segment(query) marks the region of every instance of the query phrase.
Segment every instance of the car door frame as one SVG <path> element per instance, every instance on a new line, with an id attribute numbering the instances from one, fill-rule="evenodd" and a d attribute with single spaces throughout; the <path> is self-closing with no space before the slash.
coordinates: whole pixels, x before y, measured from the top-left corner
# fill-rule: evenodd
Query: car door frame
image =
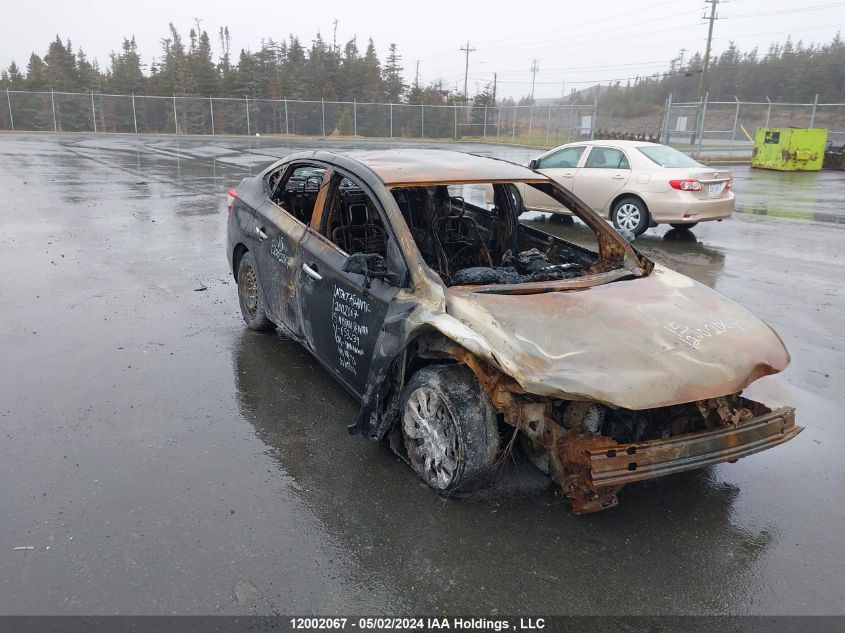
<path id="1" fill-rule="evenodd" d="M 349 170 L 326 164 L 327 168 L 311 221 L 300 247 L 300 264 L 297 299 L 305 345 L 325 368 L 358 400 L 362 399 L 367 390 L 374 354 L 393 300 L 399 292 L 408 288 L 410 281 L 409 268 L 386 212 L 378 197 L 364 180 Z M 388 267 L 399 265 L 399 285 L 393 285 L 377 279 L 371 280 L 370 289 L 364 289 L 364 275 L 342 271 L 349 255 L 322 233 L 336 188 L 344 177 L 351 177 L 365 192 L 372 202 L 388 235 Z M 329 327 L 325 327 L 325 320 L 320 314 L 328 314 Z M 342 315 L 343 309 L 351 312 Z"/>
<path id="2" fill-rule="evenodd" d="M 301 322 L 296 303 L 296 290 L 299 266 L 299 248 L 308 226 L 283 207 L 273 202 L 273 195 L 279 188 L 284 187 L 296 169 L 307 166 L 325 168 L 315 161 L 303 160 L 292 160 L 267 171 L 261 180 L 265 196 L 256 211 L 254 228 L 256 244 L 255 257 L 259 278 L 270 318 L 278 325 L 282 326 L 295 336 L 301 336 Z M 280 169 L 284 172 L 274 187 L 270 186 L 270 177 Z"/>
<path id="3" fill-rule="evenodd" d="M 596 144 L 587 146 L 589 150 L 582 155 L 581 165 L 573 181 L 573 192 L 599 214 L 606 218 L 610 215 L 610 204 L 624 188 L 631 179 L 633 174 L 633 169 L 631 160 L 628 154 L 623 148 L 610 145 L 602 145 Z M 617 174 L 607 176 L 607 180 L 619 180 L 619 186 L 615 189 L 604 199 L 600 206 L 596 206 L 593 202 L 583 195 L 578 190 L 578 178 L 585 174 L 589 174 L 591 169 L 594 170 L 602 170 L 602 173 L 609 173 L 616 170 Z M 586 167 L 590 156 L 596 149 L 619 151 L 625 159 L 628 165 L 627 170 L 620 168 Z M 618 176 L 620 171 L 627 171 L 627 175 Z"/>

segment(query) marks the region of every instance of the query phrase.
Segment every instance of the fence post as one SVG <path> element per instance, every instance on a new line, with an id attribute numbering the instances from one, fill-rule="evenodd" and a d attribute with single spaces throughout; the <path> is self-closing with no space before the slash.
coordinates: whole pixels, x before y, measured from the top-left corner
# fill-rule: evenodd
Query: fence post
<path id="1" fill-rule="evenodd" d="M 484 108 L 484 112 L 483 133 L 483 140 L 486 140 L 486 133 L 487 121 L 488 107 L 486 103 L 485 102 Z"/>
<path id="2" fill-rule="evenodd" d="M 709 95 L 709 92 L 705 92 L 704 99 L 701 110 L 701 119 L 699 129 L 698 142 L 697 155 L 700 156 L 701 152 L 702 145 L 703 135 L 705 131 L 705 125 L 706 113 Z"/>
<path id="3" fill-rule="evenodd" d="M 497 132 L 496 137 L 497 143 L 499 140 L 501 124 L 501 114 L 502 110 L 501 106 L 497 106 Z"/>
<path id="4" fill-rule="evenodd" d="M 321 125 L 322 135 L 325 139 L 326 134 L 325 127 L 325 102 L 323 97 L 321 97 Z"/>
<path id="5" fill-rule="evenodd" d="M 389 135 L 392 140 L 393 136 L 393 106 L 392 101 L 389 102 L 390 122 L 390 130 Z"/>
<path id="6" fill-rule="evenodd" d="M 132 106 L 133 116 L 133 120 L 134 130 L 136 135 L 138 134 L 137 119 L 136 110 L 135 97 L 134 92 L 131 95 Z"/>
<path id="7" fill-rule="evenodd" d="M 52 87 L 50 92 L 51 96 L 51 100 L 52 112 L 54 127 L 54 132 L 57 131 L 57 125 L 55 105 L 54 96 L 54 90 Z"/>
<path id="8" fill-rule="evenodd" d="M 595 139 L 595 132 L 597 128 L 598 101 L 598 94 L 594 99 L 594 104 L 591 119 L 590 139 L 593 140 Z"/>
<path id="9" fill-rule="evenodd" d="M 213 98 L 210 94 L 209 99 L 210 114 L 211 132 L 212 136 L 215 135 L 214 115 L 213 110 Z"/>
<path id="10" fill-rule="evenodd" d="M 736 108 L 731 140 L 735 140 L 736 136 L 736 130 L 738 123 L 738 119 L 740 108 L 740 102 L 737 96 L 735 95 L 736 104 Z"/>
<path id="11" fill-rule="evenodd" d="M 670 92 L 667 98 L 665 106 L 665 113 L 663 119 L 663 123 L 660 138 L 658 139 L 660 143 L 667 144 L 669 143 L 669 122 L 671 113 L 673 94 Z"/>
<path id="12" fill-rule="evenodd" d="M 547 126 L 546 138 L 545 143 L 547 147 L 549 143 L 549 135 L 550 129 L 551 115 L 552 107 L 550 103 L 548 107 Z"/>
<path id="13" fill-rule="evenodd" d="M 454 128 L 454 138 L 457 142 L 458 139 L 457 124 L 457 117 L 458 107 L 457 103 L 453 103 Z"/>
<path id="14" fill-rule="evenodd" d="M 15 130 L 14 126 L 14 122 L 11 102 L 10 97 L 10 92 L 8 88 L 6 88 L 6 92 L 7 100 L 9 111 L 10 118 L 11 132 Z"/>
<path id="15" fill-rule="evenodd" d="M 288 103 L 286 97 L 284 97 L 284 101 L 285 121 L 285 134 L 289 136 L 288 108 Z"/>
<path id="16" fill-rule="evenodd" d="M 353 136 L 357 136 L 357 102 L 356 98 L 353 98 Z"/>
<path id="17" fill-rule="evenodd" d="M 517 109 L 518 107 L 515 103 L 514 106 L 513 120 L 512 129 L 512 142 L 515 142 L 516 125 L 517 113 Z"/>
<path id="18" fill-rule="evenodd" d="M 96 117 L 94 101 L 94 92 L 92 89 L 91 94 L 92 117 L 94 133 L 98 132 L 97 131 Z"/>
<path id="19" fill-rule="evenodd" d="M 528 106 L 529 108 L 529 119 L 528 140 L 527 144 L 531 145 L 531 140 L 533 124 L 533 104 Z"/>
<path id="20" fill-rule="evenodd" d="M 768 103 L 768 107 L 767 112 L 765 127 L 768 128 L 769 126 L 771 111 L 772 107 L 772 103 L 768 96 L 767 95 L 766 99 Z"/>
<path id="21" fill-rule="evenodd" d="M 174 134 L 178 136 L 178 120 L 176 104 L 176 97 L 174 93 L 173 98 L 173 104 L 174 120 L 175 130 Z"/>
<path id="22" fill-rule="evenodd" d="M 818 99 L 819 95 L 815 94 L 811 116 L 810 126 L 808 127 L 813 128 L 814 126 L 815 119 L 818 103 Z"/>
<path id="23" fill-rule="evenodd" d="M 422 103 L 421 106 L 421 139 L 424 138 L 424 103 Z"/>
<path id="24" fill-rule="evenodd" d="M 246 113 L 247 136 L 251 136 L 251 128 L 249 112 L 249 100 L 248 95 L 245 95 Z"/>

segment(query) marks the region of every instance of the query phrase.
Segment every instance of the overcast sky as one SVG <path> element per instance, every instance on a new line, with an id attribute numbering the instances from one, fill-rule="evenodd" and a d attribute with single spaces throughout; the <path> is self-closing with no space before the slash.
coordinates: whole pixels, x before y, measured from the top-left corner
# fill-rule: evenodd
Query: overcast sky
<path id="1" fill-rule="evenodd" d="M 24 69 L 31 51 L 43 55 L 49 42 L 58 34 L 107 67 L 110 51 L 118 50 L 123 37 L 135 36 L 145 65 L 160 55 L 160 42 L 171 20 L 186 39 L 196 17 L 209 33 L 219 55 L 218 28 L 227 24 L 233 39 L 233 50 L 258 48 L 262 38 L 282 39 L 292 33 L 308 46 L 318 30 L 331 42 L 334 20 L 338 19 L 337 40 L 340 45 L 357 35 L 362 52 L 368 37 L 372 37 L 382 60 L 390 42 L 396 42 L 402 55 L 406 79 L 412 82 L 417 59 L 422 83 L 442 78 L 449 86 L 463 88 L 465 55 L 458 49 L 470 41 L 469 93 L 498 75 L 500 95 L 519 96 L 530 92 L 532 59 L 538 59 L 536 98 L 561 96 L 563 81 L 566 90 L 664 70 L 681 49 L 704 51 L 707 31 L 704 0 L 602 0 L 595 2 L 540 1 L 504 2 L 493 0 L 482 3 L 435 0 L 420 2 L 380 2 L 343 0 L 254 2 L 211 1 L 179 2 L 156 0 L 128 3 L 105 0 L 70 1 L 41 0 L 35 4 L 13 2 L 0 26 L 0 63 L 5 69 L 13 59 Z M 828 42 L 838 30 L 845 30 L 845 3 L 826 0 L 733 0 L 720 2 L 714 36 L 714 52 L 719 53 L 732 39 L 744 50 L 757 46 L 764 52 L 772 40 Z"/>

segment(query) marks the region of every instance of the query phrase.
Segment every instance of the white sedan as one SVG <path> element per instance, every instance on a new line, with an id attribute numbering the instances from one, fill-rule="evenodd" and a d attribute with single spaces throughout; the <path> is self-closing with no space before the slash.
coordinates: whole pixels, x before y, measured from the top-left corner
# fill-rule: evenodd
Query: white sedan
<path id="1" fill-rule="evenodd" d="M 732 191 L 732 177 L 729 171 L 708 167 L 669 146 L 649 142 L 597 140 L 567 144 L 556 148 L 531 161 L 529 167 L 550 177 L 574 193 L 596 211 L 611 221 L 617 229 L 628 229 L 638 236 L 651 226 L 666 222 L 676 228 L 691 228 L 701 221 L 720 220 L 730 217 L 736 200 Z M 571 215 L 570 211 L 535 188 L 522 186 L 521 191 L 524 209 Z"/>

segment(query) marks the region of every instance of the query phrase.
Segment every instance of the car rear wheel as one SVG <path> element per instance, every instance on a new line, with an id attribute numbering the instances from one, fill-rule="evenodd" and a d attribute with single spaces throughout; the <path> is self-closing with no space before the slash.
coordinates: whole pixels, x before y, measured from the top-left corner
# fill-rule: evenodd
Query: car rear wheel
<path id="1" fill-rule="evenodd" d="M 574 225 L 574 220 L 572 216 L 558 213 L 552 213 L 550 216 L 550 222 L 553 223 L 567 225 Z"/>
<path id="2" fill-rule="evenodd" d="M 416 372 L 404 389 L 401 428 L 405 447 L 411 467 L 424 482 L 441 494 L 449 495 L 463 488 L 482 483 L 496 459 L 499 447 L 497 420 L 490 401 L 473 374 L 463 365 L 432 365 Z"/>
<path id="3" fill-rule="evenodd" d="M 246 252 L 240 259 L 237 278 L 239 303 L 243 318 L 248 328 L 257 331 L 266 331 L 274 329 L 275 325 L 266 315 L 266 302 L 260 284 L 254 258 L 250 252 Z"/>
<path id="4" fill-rule="evenodd" d="M 687 230 L 691 229 L 696 226 L 699 222 L 693 222 L 691 223 L 670 223 L 670 226 L 675 229 L 683 230 Z"/>
<path id="5" fill-rule="evenodd" d="M 612 222 L 615 228 L 628 230 L 638 236 L 645 232 L 649 225 L 650 221 L 649 213 L 644 203 L 637 198 L 631 197 L 626 197 L 618 201 L 614 206 L 611 215 Z"/>

